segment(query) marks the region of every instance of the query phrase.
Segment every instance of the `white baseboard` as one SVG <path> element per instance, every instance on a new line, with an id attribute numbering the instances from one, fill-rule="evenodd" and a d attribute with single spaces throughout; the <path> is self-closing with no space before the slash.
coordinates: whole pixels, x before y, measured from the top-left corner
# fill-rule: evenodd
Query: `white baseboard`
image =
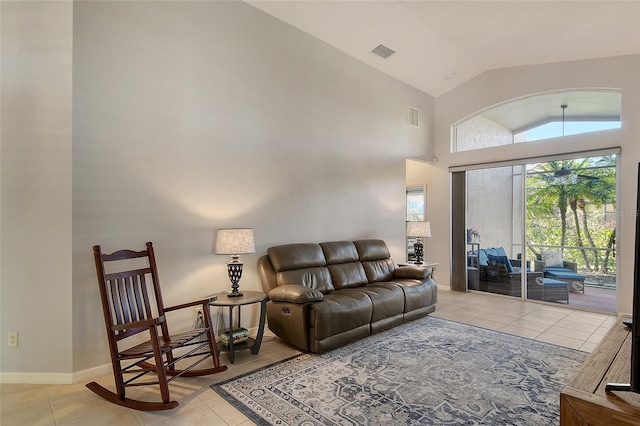
<path id="1" fill-rule="evenodd" d="M 0 383 L 5 384 L 71 384 L 91 381 L 98 377 L 112 373 L 111 363 L 72 373 L 41 373 L 19 372 L 14 373 L 4 372 L 0 372 Z M 250 335 L 257 335 L 258 326 L 249 328 Z M 265 331 L 267 331 L 267 327 L 265 324 Z"/>
<path id="2" fill-rule="evenodd" d="M 73 372 L 73 383 L 86 382 L 93 380 L 98 377 L 113 373 L 111 363 L 77 372 Z"/>
<path id="3" fill-rule="evenodd" d="M 72 384 L 91 380 L 100 376 L 111 373 L 111 364 L 104 365 L 72 373 L 47 373 L 43 372 L 39 373 L 23 372 L 0 372 L 0 383 L 7 384 Z"/>

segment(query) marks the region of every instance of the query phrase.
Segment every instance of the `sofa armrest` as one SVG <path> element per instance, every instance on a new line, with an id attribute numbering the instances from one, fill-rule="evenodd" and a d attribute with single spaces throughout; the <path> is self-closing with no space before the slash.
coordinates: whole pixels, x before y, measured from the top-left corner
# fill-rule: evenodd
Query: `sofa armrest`
<path id="1" fill-rule="evenodd" d="M 292 284 L 288 284 L 279 286 L 271 290 L 268 295 L 270 300 L 277 301 L 297 303 L 305 303 L 323 300 L 323 294 L 319 291 L 302 285 Z"/>
<path id="2" fill-rule="evenodd" d="M 403 279 L 417 279 L 421 280 L 429 277 L 430 273 L 426 268 L 408 265 L 409 266 L 405 266 L 399 267 L 394 270 L 394 278 Z"/>
<path id="3" fill-rule="evenodd" d="M 539 260 L 535 259 L 537 260 L 534 260 L 534 271 L 537 272 L 544 272 L 546 268 L 545 263 L 544 261 Z"/>

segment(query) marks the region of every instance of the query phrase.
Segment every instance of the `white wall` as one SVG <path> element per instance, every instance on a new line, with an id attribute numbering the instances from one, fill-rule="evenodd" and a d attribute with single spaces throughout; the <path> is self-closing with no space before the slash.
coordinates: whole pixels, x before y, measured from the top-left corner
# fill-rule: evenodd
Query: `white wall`
<path id="1" fill-rule="evenodd" d="M 456 151 L 463 151 L 472 150 L 501 145 L 513 144 L 513 135 L 511 131 L 503 126 L 481 115 L 477 115 L 461 123 L 456 125 L 456 135 L 454 144 L 457 148 Z"/>
<path id="2" fill-rule="evenodd" d="M 22 372 L 69 373 L 72 367 L 71 230 L 72 193 L 71 189 L 72 121 L 71 93 L 72 47 L 72 2 L 4 2 L 0 3 L 2 52 L 1 83 L 1 194 L 0 244 L 1 248 L 0 287 L 1 324 L 0 329 L 0 369 L 3 373 Z M 18 331 L 18 348 L 7 348 L 8 331 Z"/>
<path id="3" fill-rule="evenodd" d="M 513 173 L 511 168 L 494 168 L 490 170 L 475 170 L 467 173 L 467 204 L 466 227 L 478 231 L 481 239 L 481 247 L 485 248 L 496 247 L 504 247 L 508 255 L 512 255 L 511 244 L 513 236 L 512 224 L 513 220 Z M 513 136 L 510 130 L 482 116 L 477 115 L 456 126 L 456 135 L 455 146 L 460 150 L 478 149 L 493 146 L 513 144 Z"/>
<path id="4" fill-rule="evenodd" d="M 618 219 L 619 269 L 618 312 L 630 314 L 632 297 L 634 225 L 636 201 L 637 164 L 640 158 L 640 55 L 618 57 L 500 69 L 487 72 L 436 99 L 435 155 L 441 160 L 436 164 L 429 185 L 432 191 L 431 199 L 449 199 L 449 166 L 471 164 L 550 154 L 556 154 L 611 147 L 621 147 L 618 204 L 617 208 L 621 215 Z M 623 125 L 621 129 L 564 137 L 561 143 L 557 139 L 485 149 L 481 151 L 450 153 L 450 129 L 455 122 L 475 112 L 504 101 L 532 94 L 553 90 L 590 87 L 620 88 L 622 92 L 622 111 Z M 450 206 L 447 202 L 430 205 L 432 221 L 436 228 L 449 227 Z M 449 265 L 450 242 L 448 236 L 433 236 L 429 242 L 443 255 L 440 259 L 441 265 Z M 444 276 L 440 272 L 438 285 L 446 285 Z"/>
<path id="5" fill-rule="evenodd" d="M 467 227 L 478 231 L 480 236 L 481 248 L 501 247 L 505 248 L 507 255 L 515 257 L 515 253 L 512 253 L 511 244 L 513 240 L 513 207 L 514 203 L 513 192 L 513 172 L 511 167 L 502 167 L 489 169 L 474 170 L 467 173 Z"/>
<path id="6" fill-rule="evenodd" d="M 260 289 L 254 263 L 272 245 L 294 242 L 375 237 L 386 239 L 395 258 L 404 259 L 405 158 L 432 158 L 434 99 L 241 2 L 2 2 L 2 47 L 1 252 L 1 333 L 20 331 L 20 346 L 14 350 L 0 344 L 2 381 L 65 382 L 109 361 L 91 251 L 92 244 L 101 244 L 106 252 L 124 247 L 141 249 L 149 239 L 155 243 L 166 303 L 177 303 L 229 288 L 225 265 L 227 258 L 213 255 L 215 229 L 225 226 L 253 226 L 258 253 L 244 257 L 246 267 L 241 288 Z M 423 126 L 416 128 L 407 126 L 407 106 L 420 108 Z M 192 312 L 176 318 L 178 326 L 192 326 Z M 257 325 L 256 311 L 243 316 L 245 326 Z"/>
<path id="7" fill-rule="evenodd" d="M 146 240 L 155 243 L 166 303 L 180 302 L 229 288 L 224 257 L 213 255 L 215 228 L 230 226 L 254 227 L 257 253 L 246 257 L 241 289 L 259 289 L 255 262 L 271 245 L 375 237 L 387 240 L 395 259 L 404 260 L 405 186 L 405 158 L 427 158 L 434 99 L 377 71 L 290 26 L 240 2 L 77 2 L 74 6 L 73 275 L 74 310 L 74 372 L 108 362 L 91 249 L 92 244 L 101 244 L 107 252 L 123 247 L 142 248 Z M 409 105 L 419 108 L 426 125 L 417 129 L 406 124 Z M 248 326 L 257 324 L 256 314 L 242 316 Z M 193 321 L 192 312 L 177 320 L 190 327 Z"/>

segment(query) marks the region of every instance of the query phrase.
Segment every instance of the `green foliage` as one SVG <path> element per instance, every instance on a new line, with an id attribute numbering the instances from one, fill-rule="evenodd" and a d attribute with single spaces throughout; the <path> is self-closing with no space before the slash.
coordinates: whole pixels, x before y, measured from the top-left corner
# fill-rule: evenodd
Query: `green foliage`
<path id="1" fill-rule="evenodd" d="M 615 271 L 615 259 L 611 256 L 615 234 L 615 180 L 615 155 L 582 159 L 556 161 L 538 164 L 528 170 L 527 177 L 527 244 L 541 247 L 531 247 L 532 255 L 548 247 L 563 246 L 563 255 L 566 260 L 576 262 L 581 270 L 611 273 Z"/>

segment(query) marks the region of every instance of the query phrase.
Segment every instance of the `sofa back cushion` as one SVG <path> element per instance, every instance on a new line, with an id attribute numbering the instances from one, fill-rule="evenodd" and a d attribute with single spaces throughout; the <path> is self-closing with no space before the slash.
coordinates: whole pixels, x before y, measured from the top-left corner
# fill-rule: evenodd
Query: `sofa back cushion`
<path id="1" fill-rule="evenodd" d="M 390 257 L 390 253 L 386 244 L 383 240 L 368 239 L 370 240 L 362 240 L 354 241 L 359 257 L 368 280 L 370 282 L 390 281 L 394 275 L 395 266 Z"/>
<path id="2" fill-rule="evenodd" d="M 322 248 L 327 263 L 327 267 L 330 273 L 333 284 L 336 289 L 361 286 L 368 283 L 367 277 L 362 265 L 359 260 L 358 252 L 353 242 L 347 241 L 339 241 L 337 242 L 328 242 L 319 244 Z"/>
<path id="3" fill-rule="evenodd" d="M 326 260 L 320 244 L 304 243 L 300 244 L 291 244 L 272 247 L 268 249 L 268 255 L 273 268 L 276 274 L 276 279 L 277 285 L 294 284 L 301 284 L 320 291 L 324 294 L 335 289 L 331 280 L 330 274 L 326 266 Z"/>
<path id="4" fill-rule="evenodd" d="M 323 251 L 319 244 L 307 243 L 302 243 L 298 244 L 291 244 L 272 247 L 268 249 L 268 255 L 275 272 L 304 268 L 326 266 L 326 260 Z"/>
<path id="5" fill-rule="evenodd" d="M 305 286 L 319 291 L 325 294 L 334 290 L 335 288 L 332 282 L 331 276 L 327 267 L 313 267 L 309 268 L 305 268 L 276 272 L 276 281 L 278 285 L 295 284 L 301 284 Z"/>
<path id="6" fill-rule="evenodd" d="M 359 255 L 354 243 L 350 241 L 337 241 L 333 242 L 325 242 L 319 244 L 323 252 L 327 265 L 359 261 Z"/>
<path id="7" fill-rule="evenodd" d="M 390 253 L 386 244 L 383 240 L 373 239 L 369 239 L 365 240 L 358 240 L 353 242 L 357 250 L 359 257 L 360 261 L 366 261 L 386 259 L 390 259 Z"/>

